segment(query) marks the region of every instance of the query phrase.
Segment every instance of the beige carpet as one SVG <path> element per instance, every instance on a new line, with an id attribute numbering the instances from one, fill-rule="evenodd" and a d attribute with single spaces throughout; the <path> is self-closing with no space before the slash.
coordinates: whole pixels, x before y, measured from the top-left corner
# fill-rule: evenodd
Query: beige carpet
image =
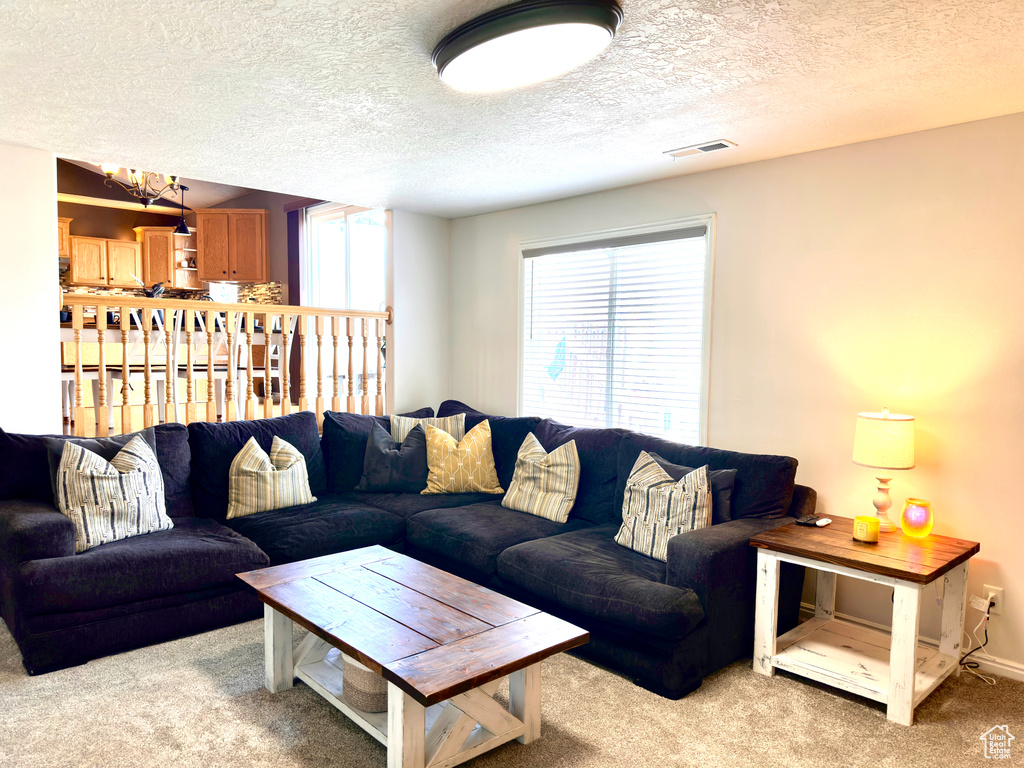
<path id="1" fill-rule="evenodd" d="M 970 676 L 949 680 L 917 710 L 916 725 L 906 728 L 888 723 L 880 706 L 781 674 L 771 680 L 757 675 L 742 661 L 706 679 L 701 689 L 680 701 L 670 701 L 642 690 L 617 675 L 571 656 L 560 655 L 543 664 L 543 738 L 530 745 L 508 744 L 468 764 L 475 767 L 612 768 L 619 766 L 880 766 L 956 768 L 994 763 L 983 758 L 980 735 L 992 726 L 1006 724 L 1018 738 L 1013 757 L 1002 765 L 1024 765 L 1024 683 L 1000 679 L 993 688 Z M 275 696 L 262 688 L 262 622 L 253 622 L 92 662 L 79 667 L 35 677 L 26 675 L 11 637 L 0 623 L 0 765 L 22 767 L 98 766 L 224 767 L 385 768 L 385 750 L 303 684 Z"/>

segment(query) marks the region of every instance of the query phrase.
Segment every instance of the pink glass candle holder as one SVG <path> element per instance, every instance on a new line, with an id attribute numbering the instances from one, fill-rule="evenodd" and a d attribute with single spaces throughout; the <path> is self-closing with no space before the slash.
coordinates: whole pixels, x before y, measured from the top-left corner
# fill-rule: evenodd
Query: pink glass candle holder
<path id="1" fill-rule="evenodd" d="M 914 538 L 923 538 L 929 535 L 933 527 L 934 519 L 930 502 L 920 499 L 908 498 L 905 503 L 901 515 L 900 522 L 903 533 Z"/>

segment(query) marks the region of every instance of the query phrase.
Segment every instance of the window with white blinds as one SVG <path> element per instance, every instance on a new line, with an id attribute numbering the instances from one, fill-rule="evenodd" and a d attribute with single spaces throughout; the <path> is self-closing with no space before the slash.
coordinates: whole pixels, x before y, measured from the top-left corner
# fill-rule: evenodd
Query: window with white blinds
<path id="1" fill-rule="evenodd" d="M 690 444 L 703 443 L 709 333 L 711 254 L 706 223 L 610 236 L 571 244 L 548 245 L 524 249 L 524 284 L 521 413 L 549 417 L 577 426 L 622 427 Z"/>

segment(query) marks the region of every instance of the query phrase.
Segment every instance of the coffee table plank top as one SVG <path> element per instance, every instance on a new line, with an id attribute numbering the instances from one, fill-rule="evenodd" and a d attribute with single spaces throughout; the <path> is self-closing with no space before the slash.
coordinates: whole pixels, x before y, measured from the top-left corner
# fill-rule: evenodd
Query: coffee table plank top
<path id="1" fill-rule="evenodd" d="M 833 523 L 824 527 L 808 527 L 792 524 L 781 526 L 753 537 L 750 542 L 751 546 L 809 558 L 920 584 L 928 584 L 980 551 L 980 545 L 976 542 L 932 534 L 922 539 L 909 538 L 899 530 L 880 533 L 878 543 L 866 543 L 853 540 L 853 518 L 831 516 Z"/>
<path id="2" fill-rule="evenodd" d="M 439 646 L 436 642 L 379 612 L 343 594 L 312 577 L 272 586 L 261 592 L 261 597 L 265 602 L 379 673 L 387 662 Z"/>
<path id="3" fill-rule="evenodd" d="M 458 588 L 453 590 L 451 580 L 457 577 L 408 557 L 374 561 L 366 565 L 366 569 L 384 576 L 408 587 L 427 594 L 442 595 L 446 603 L 493 626 L 502 624 L 537 613 L 537 609 L 465 580 L 457 578 Z"/>
<path id="4" fill-rule="evenodd" d="M 379 546 L 238 574 L 267 604 L 389 680 L 427 707 L 590 640 L 587 631 L 488 589 Z"/>
<path id="5" fill-rule="evenodd" d="M 497 627 L 488 632 L 470 636 L 446 645 L 390 663 L 386 669 L 421 693 L 426 705 L 443 701 L 467 689 L 476 687 L 559 652 L 580 645 L 579 638 L 582 630 L 550 614 L 538 612 L 532 615 Z"/>

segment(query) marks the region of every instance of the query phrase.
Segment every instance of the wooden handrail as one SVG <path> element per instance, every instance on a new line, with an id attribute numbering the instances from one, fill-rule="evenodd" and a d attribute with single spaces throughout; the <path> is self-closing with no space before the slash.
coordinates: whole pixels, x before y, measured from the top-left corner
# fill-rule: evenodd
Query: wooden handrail
<path id="1" fill-rule="evenodd" d="M 81 435 L 121 433 L 158 423 L 253 419 L 315 408 L 318 423 L 322 425 L 325 398 L 324 374 L 327 369 L 332 410 L 340 410 L 343 400 L 347 411 L 384 415 L 386 391 L 385 336 L 394 316 L 391 308 L 381 312 L 249 303 L 230 303 L 128 296 L 61 293 L 61 308 L 71 308 L 71 328 L 62 331 L 62 340 L 74 353 L 74 434 Z M 83 355 L 92 344 L 99 368 L 83 370 Z M 92 406 L 86 407 L 82 392 L 88 376 L 94 391 Z M 293 382 L 290 370 L 291 357 L 299 358 L 298 377 Z M 255 381 L 262 377 L 264 402 L 259 406 Z M 274 406 L 274 377 L 280 381 L 280 406 Z M 95 325 L 86 325 L 86 307 L 96 311 Z M 184 403 L 178 395 L 178 379 L 184 379 Z M 107 354 L 121 353 L 121 360 L 107 363 Z M 108 321 L 107 311 L 120 313 L 116 322 Z M 140 392 L 142 401 L 132 402 L 132 390 Z M 308 376 L 316 376 L 316 387 L 309 387 Z M 315 347 L 306 340 L 311 333 L 316 339 Z M 262 368 L 252 359 L 262 354 Z M 369 379 L 375 376 L 375 399 Z M 327 348 L 322 344 L 325 332 L 329 333 Z M 348 397 L 342 399 L 342 378 Z M 361 344 L 353 343 L 361 330 Z M 121 398 L 116 397 L 118 378 Z M 143 385 L 133 389 L 132 380 Z"/>

